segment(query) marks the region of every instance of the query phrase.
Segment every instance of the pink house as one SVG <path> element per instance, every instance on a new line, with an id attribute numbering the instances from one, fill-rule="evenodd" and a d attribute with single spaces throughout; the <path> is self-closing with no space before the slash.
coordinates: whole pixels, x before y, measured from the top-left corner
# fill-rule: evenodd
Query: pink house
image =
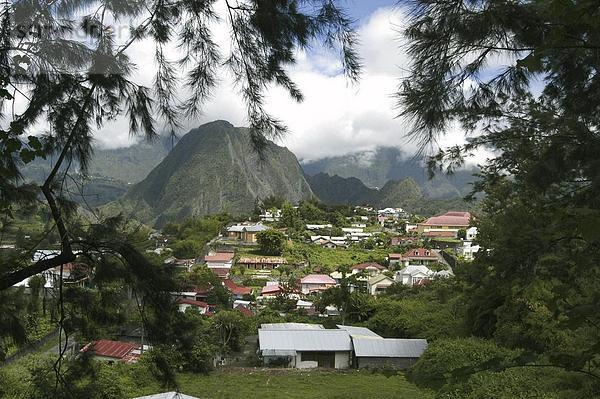
<path id="1" fill-rule="evenodd" d="M 306 276 L 300 280 L 302 294 L 307 294 L 312 292 L 316 292 L 325 290 L 336 285 L 336 281 L 331 277 L 327 275 L 321 274 L 312 274 Z"/>

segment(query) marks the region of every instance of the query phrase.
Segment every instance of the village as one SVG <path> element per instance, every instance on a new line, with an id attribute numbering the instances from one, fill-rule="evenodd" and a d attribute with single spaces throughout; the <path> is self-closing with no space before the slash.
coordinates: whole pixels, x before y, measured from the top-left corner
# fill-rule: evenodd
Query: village
<path id="1" fill-rule="evenodd" d="M 179 312 L 209 319 L 221 317 L 230 312 L 253 321 L 235 346 L 223 340 L 207 361 L 209 367 L 261 365 L 265 367 L 346 369 L 351 368 L 409 368 L 427 348 L 427 337 L 385 337 L 370 329 L 354 314 L 368 311 L 350 303 L 353 298 L 382 297 L 400 288 L 417 290 L 436 281 L 452 279 L 457 262 L 468 263 L 479 249 L 476 243 L 477 229 L 469 212 L 452 211 L 425 219 L 396 208 L 375 209 L 363 206 L 347 209 L 343 217 L 339 211 L 327 212 L 310 205 L 323 220 L 318 223 L 305 223 L 297 206 L 286 203 L 281 208 L 263 209 L 248 220 L 227 220 L 194 257 L 176 257 L 170 246 L 190 237 L 174 234 L 174 226 L 148 232 L 146 252 L 178 280 L 180 289 L 170 293 L 172 304 Z M 144 341 L 143 328 L 135 328 L 119 337 L 108 336 L 89 342 L 70 341 L 68 350 L 75 355 L 84 353 L 103 362 L 135 363 L 152 346 Z M 83 260 L 44 272 L 45 289 L 51 296 L 59 286 L 94 288 L 94 273 Z M 33 261 L 53 254 L 53 250 L 39 250 Z M 279 322 L 265 322 L 264 314 L 275 313 Z M 16 285 L 28 289 L 28 280 Z"/>

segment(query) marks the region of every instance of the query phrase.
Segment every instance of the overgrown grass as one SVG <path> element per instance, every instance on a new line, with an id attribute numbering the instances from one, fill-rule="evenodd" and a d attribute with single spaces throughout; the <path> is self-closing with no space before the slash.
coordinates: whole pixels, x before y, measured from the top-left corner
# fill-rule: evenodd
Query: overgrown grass
<path id="1" fill-rule="evenodd" d="M 130 398 L 178 389 L 182 393 L 205 399 L 236 398 L 252 399 L 307 398 L 357 398 L 361 399 L 380 398 L 423 399 L 433 398 L 432 391 L 420 388 L 407 381 L 403 373 L 390 375 L 363 370 L 353 370 L 341 371 L 280 369 L 237 368 L 219 370 L 207 375 L 181 373 L 177 375 L 177 388 L 164 388 L 154 379 L 143 362 L 132 365 L 119 364 L 115 365 L 101 364 L 101 369 L 97 371 L 98 378 L 107 379 L 102 383 L 118 389 L 119 395 L 110 397 Z M 0 378 L 6 383 L 4 394 L 12 398 L 26 398 L 31 393 L 32 375 L 30 369 L 40 373 L 40 365 L 49 365 L 50 357 L 35 355 L 22 359 L 9 366 L 0 369 Z"/>
<path id="2" fill-rule="evenodd" d="M 216 372 L 207 376 L 202 376 L 191 374 L 180 374 L 178 380 L 181 392 L 190 395 L 209 399 L 226 398 L 264 399 L 295 398 L 301 399 L 310 398 L 358 398 L 362 399 L 375 398 L 427 399 L 434 396 L 429 392 L 421 389 L 408 382 L 402 374 L 387 377 L 381 374 L 372 373 L 367 371 L 314 371 L 288 370 L 240 369 L 235 369 Z M 139 386 L 129 392 L 133 395 L 144 395 L 156 393 L 163 391 L 157 386 L 151 386 L 143 387 Z"/>
<path id="3" fill-rule="evenodd" d="M 385 258 L 389 253 L 389 248 L 378 248 L 370 250 L 353 248 L 344 249 L 338 248 L 335 249 L 325 248 L 315 245 L 296 242 L 288 245 L 283 255 L 287 258 L 288 262 L 298 264 L 307 261 L 312 268 L 319 267 L 328 271 L 334 271 L 340 266 L 346 265 L 350 266 L 356 264 L 369 261 L 383 262 Z"/>

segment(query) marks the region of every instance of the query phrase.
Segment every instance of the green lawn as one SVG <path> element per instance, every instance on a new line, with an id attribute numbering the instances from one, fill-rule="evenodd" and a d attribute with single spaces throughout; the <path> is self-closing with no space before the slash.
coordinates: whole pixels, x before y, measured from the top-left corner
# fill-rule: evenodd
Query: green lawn
<path id="1" fill-rule="evenodd" d="M 236 369 L 216 372 L 206 376 L 201 376 L 193 374 L 183 374 L 179 375 L 180 392 L 190 395 L 208 399 L 226 398 L 263 399 L 296 398 L 300 399 L 313 398 L 353 398 L 365 399 L 374 398 L 421 399 L 433 398 L 433 393 L 418 388 L 414 385 L 408 382 L 402 374 L 387 377 L 381 374 L 372 373 L 367 371 L 312 371 L 290 370 Z M 133 395 L 146 395 L 165 391 L 155 386 L 145 386 L 129 391 Z"/>

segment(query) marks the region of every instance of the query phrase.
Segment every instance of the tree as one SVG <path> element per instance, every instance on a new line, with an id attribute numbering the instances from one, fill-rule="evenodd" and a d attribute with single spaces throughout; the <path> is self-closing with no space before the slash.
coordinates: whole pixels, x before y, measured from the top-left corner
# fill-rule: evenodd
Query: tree
<path id="1" fill-rule="evenodd" d="M 285 235 L 281 232 L 277 230 L 272 229 L 268 229 L 257 233 L 256 236 L 257 242 L 260 248 L 261 253 L 267 255 L 281 255 L 283 251 L 285 242 Z"/>
<path id="2" fill-rule="evenodd" d="M 466 239 L 467 234 L 466 229 L 462 228 L 460 229 L 459 229 L 457 233 L 457 237 L 460 239 Z"/>
<path id="3" fill-rule="evenodd" d="M 295 101 L 302 101 L 302 93 L 288 75 L 288 67 L 296 62 L 295 52 L 316 42 L 339 51 L 344 70 L 350 80 L 357 80 L 360 67 L 355 51 L 355 36 L 351 21 L 334 1 L 259 1 L 255 0 L 225 1 L 225 19 L 232 31 L 231 51 L 222 55 L 213 38 L 212 26 L 217 18 L 213 1 L 176 0 L 172 1 L 59 1 L 48 2 L 13 1 L 3 3 L 0 18 L 0 95 L 2 125 L 0 132 L 0 211 L 3 220 L 11 220 L 16 210 L 39 205 L 52 220 L 44 235 L 57 234 L 60 252 L 31 263 L 35 244 L 17 253 L 10 262 L 0 262 L 0 291 L 41 272 L 76 260 L 76 253 L 89 260 L 94 268 L 101 259 L 111 258 L 122 263 L 119 279 L 132 288 L 142 306 L 149 339 L 156 347 L 175 338 L 168 323 L 174 318 L 169 292 L 175 290 L 170 274 L 147 259 L 136 245 L 140 228 L 128 225 L 122 216 L 105 218 L 91 210 L 90 220 L 78 217 L 71 193 L 78 186 L 73 171 L 85 177 L 92 157 L 94 136 L 109 121 L 121 117 L 128 118 L 130 134 L 151 140 L 157 136 L 157 119 L 174 135 L 180 129 L 182 119 L 198 116 L 215 85 L 217 70 L 225 65 L 232 73 L 246 105 L 252 142 L 258 153 L 264 148 L 267 138 L 283 134 L 286 126 L 266 112 L 263 101 L 265 88 L 274 84 L 283 87 Z M 140 85 L 132 76 L 136 62 L 130 58 L 133 43 L 145 40 L 155 51 L 156 71 L 152 87 Z M 21 171 L 24 164 L 43 159 L 51 160 L 52 168 L 41 184 L 24 183 Z M 61 332 L 65 321 L 63 292 L 60 288 L 59 301 Z M 176 46 L 180 51 L 179 60 L 168 59 L 168 46 Z M 131 28 L 125 38 L 116 36 L 121 30 L 113 25 L 118 22 Z M 62 361 L 60 355 L 54 368 L 58 382 Z M 57 382 L 53 396 L 61 397 Z"/>
<path id="4" fill-rule="evenodd" d="M 289 201 L 285 201 L 282 206 L 281 216 L 278 225 L 281 227 L 287 228 L 298 231 L 302 231 L 304 228 L 304 222 L 301 217 L 299 212 Z"/>
<path id="5" fill-rule="evenodd" d="M 465 156 L 482 147 L 494 148 L 496 155 L 483 166 L 473 191 L 485 193 L 482 218 L 478 219 L 480 252 L 465 276 L 468 300 L 468 321 L 472 332 L 550 360 L 550 364 L 577 372 L 600 381 L 600 371 L 596 364 L 600 339 L 597 290 L 600 286 L 597 262 L 600 257 L 600 235 L 596 227 L 600 221 L 600 169 L 595 155 L 600 149 L 600 114 L 596 112 L 600 105 L 598 64 L 597 53 L 600 48 L 600 10 L 596 1 L 584 0 L 570 2 L 412 1 L 412 19 L 406 33 L 413 62 L 409 75 L 402 83 L 399 99 L 405 115 L 414 121 L 413 137 L 426 149 L 452 123 L 460 123 L 471 135 L 467 144 L 439 152 L 430 158 L 429 169 L 451 171 L 464 163 Z M 490 61 L 501 58 L 506 65 L 500 68 L 489 68 Z"/>
<path id="6" fill-rule="evenodd" d="M 358 78 L 360 67 L 354 48 L 355 38 L 351 21 L 333 1 L 299 1 L 267 2 L 251 0 L 232 3 L 226 1 L 226 19 L 232 30 L 231 52 L 223 58 L 212 36 L 211 25 L 216 18 L 213 1 L 198 3 L 191 0 L 139 2 L 122 1 L 97 3 L 85 0 L 72 7 L 70 2 L 35 3 L 19 1 L 4 4 L 0 29 L 3 44 L 0 48 L 0 97 L 5 109 L 13 109 L 15 113 L 3 115 L 6 128 L 0 132 L 0 173 L 3 177 L 0 183 L 0 212 L 9 217 L 13 208 L 34 204 L 39 194 L 43 196 L 61 242 L 61 254 L 28 265 L 29 254 L 24 254 L 18 268 L 0 270 L 0 289 L 4 289 L 37 273 L 75 260 L 73 246 L 84 247 L 98 240 L 78 239 L 73 233 L 71 224 L 75 208 L 63 188 L 73 164 L 77 164 L 79 172 L 85 176 L 92 152 L 94 127 L 101 127 L 105 121 L 124 115 L 128 116 L 131 135 L 141 134 L 150 139 L 156 137 L 155 116 L 164 121 L 174 135 L 182 118 L 196 116 L 215 84 L 217 69 L 224 64 L 231 69 L 247 106 L 252 142 L 259 151 L 268 138 L 284 133 L 285 126 L 265 111 L 262 90 L 274 82 L 287 90 L 293 99 L 300 101 L 303 96 L 283 67 L 296 62 L 294 51 L 319 40 L 328 47 L 340 49 L 344 69 L 351 80 Z M 131 45 L 146 38 L 156 50 L 157 69 L 153 87 L 141 86 L 130 77 L 135 64 L 128 56 Z M 20 171 L 21 164 L 53 156 L 53 167 L 41 186 L 23 184 Z M 132 28 L 124 44 L 116 45 L 116 31 L 110 21 L 129 23 Z M 120 253 L 133 249 L 107 240 L 96 247 Z M 169 60 L 164 49 L 174 44 L 181 50 L 181 59 Z M 47 121 L 49 128 L 40 136 L 36 123 L 41 120 Z M 178 84 L 186 85 L 187 98 L 175 94 Z M 182 79 L 177 78 L 176 67 L 187 71 Z M 21 108 L 10 107 L 15 103 L 24 104 Z M 88 8 L 95 10 L 90 14 L 82 14 Z M 98 224 L 108 226 L 107 222 L 99 219 Z M 76 40 L 80 32 L 86 38 Z"/>

